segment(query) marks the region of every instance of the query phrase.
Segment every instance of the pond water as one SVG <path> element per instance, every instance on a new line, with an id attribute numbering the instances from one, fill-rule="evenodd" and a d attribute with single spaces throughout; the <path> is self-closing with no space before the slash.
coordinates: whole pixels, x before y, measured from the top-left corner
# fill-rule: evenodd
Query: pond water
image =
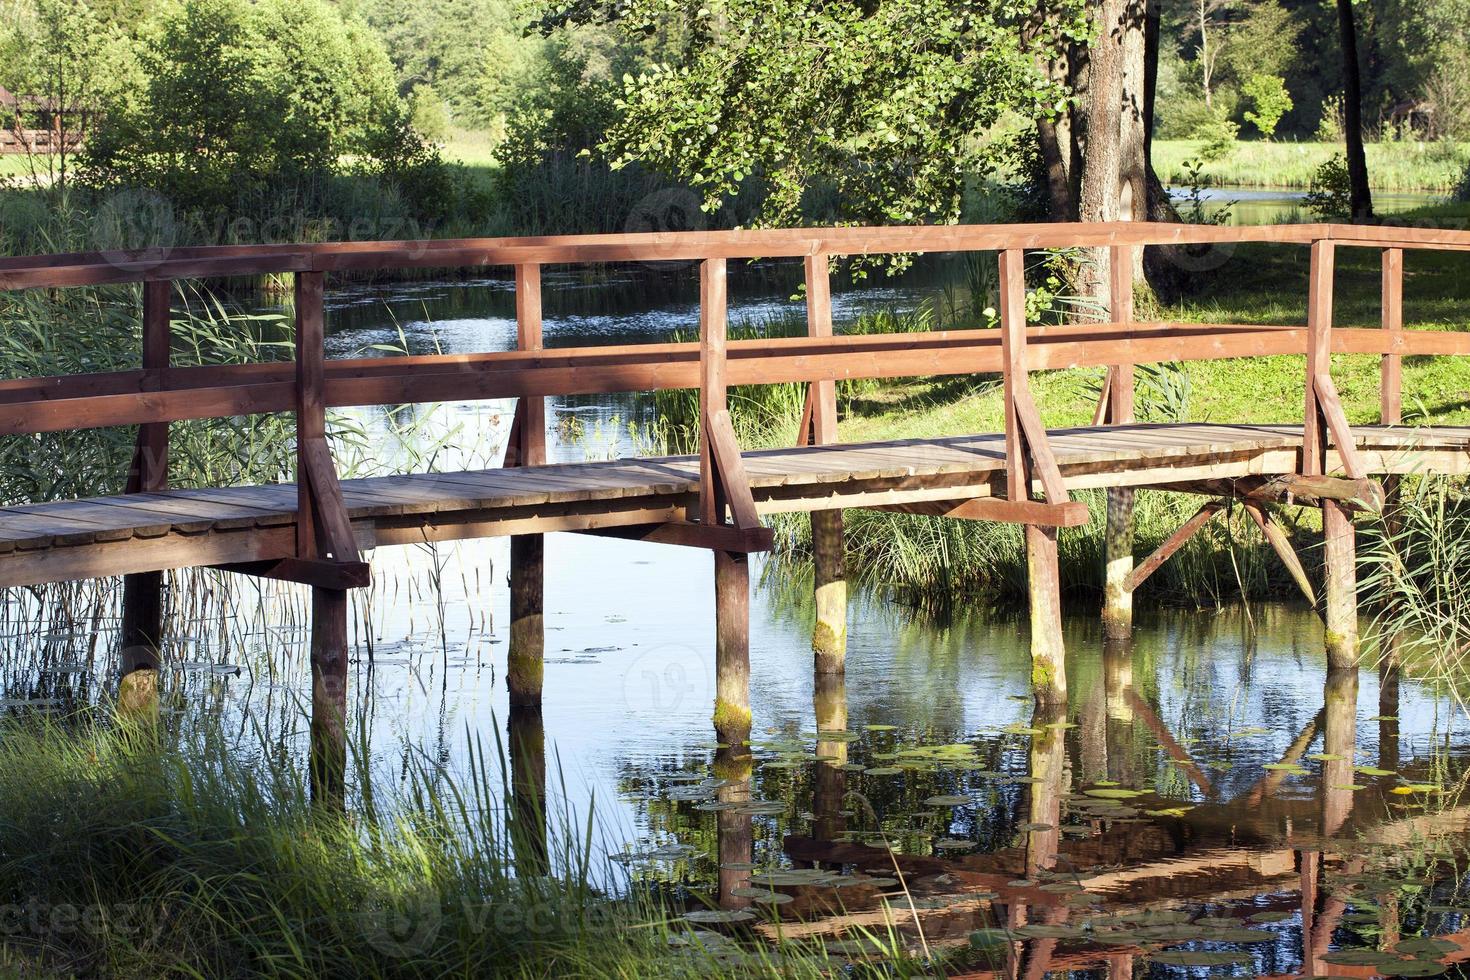
<path id="1" fill-rule="evenodd" d="M 598 838 L 613 861 L 604 886 L 658 890 L 715 930 L 826 937 L 843 944 L 890 922 L 911 949 L 963 947 L 973 968 L 1034 976 L 1069 970 L 1148 975 L 1213 969 L 1239 975 L 1423 975 L 1470 949 L 1470 897 L 1461 890 L 1470 736 L 1454 703 L 1431 687 L 1371 670 L 1327 677 L 1320 620 L 1302 607 L 1143 611 L 1131 644 L 1104 644 L 1090 604 L 1073 603 L 1067 622 L 1069 706 L 1038 714 L 1031 700 L 1025 618 L 963 605 L 941 619 L 876 593 L 852 596 L 845 678 L 813 677 L 809 588 L 773 562 L 757 565 L 751 644 L 752 753 L 747 758 L 715 746 L 709 715 L 714 692 L 713 562 L 700 550 L 564 534 L 547 537 L 545 704 L 539 712 L 509 711 L 504 681 L 508 546 L 504 539 L 382 551 L 373 557 L 376 586 L 353 600 L 352 723 L 367 757 L 352 781 L 389 791 L 418 760 L 463 773 L 473 742 L 509 746 L 514 803 L 519 814 L 594 814 Z M 222 617 L 202 613 L 171 638 L 168 710 L 251 720 L 266 743 L 305 758 L 307 677 L 298 593 L 248 588 Z M 475 281 L 335 291 L 328 311 L 333 354 L 402 342 L 415 352 L 504 350 L 514 346 L 513 283 L 491 277 Z M 691 269 L 678 274 L 546 275 L 547 345 L 656 339 L 697 327 Z M 547 441 L 553 461 L 636 453 L 647 409 L 633 399 L 551 399 Z M 91 629 L 48 636 L 44 660 L 7 666 L 7 705 L 95 698 L 108 682 Z M 503 447 L 511 404 L 479 403 L 426 409 L 414 434 L 421 469 L 494 464 Z M 958 274 L 942 267 L 834 297 L 839 330 L 863 311 L 953 300 Z M 731 319 L 759 320 L 801 310 L 785 272 L 760 267 L 735 274 Z M 402 466 L 385 413 L 362 414 L 364 468 Z M 1344 950 L 1399 943 L 1391 962 Z M 534 832 L 523 841 L 530 868 L 543 860 Z"/>
<path id="2" fill-rule="evenodd" d="M 1304 193 L 1301 189 L 1211 187 L 1202 189 L 1200 196 L 1206 214 L 1213 215 L 1226 206 L 1230 209 L 1228 223 L 1232 225 L 1252 225 L 1304 220 L 1311 220 L 1311 215 L 1302 208 Z M 1374 191 L 1373 196 L 1374 211 L 1382 217 L 1427 206 L 1443 199 L 1437 195 L 1421 192 L 1394 192 Z M 1177 207 L 1188 208 L 1190 201 L 1189 188 L 1173 187 L 1168 190 Z"/>

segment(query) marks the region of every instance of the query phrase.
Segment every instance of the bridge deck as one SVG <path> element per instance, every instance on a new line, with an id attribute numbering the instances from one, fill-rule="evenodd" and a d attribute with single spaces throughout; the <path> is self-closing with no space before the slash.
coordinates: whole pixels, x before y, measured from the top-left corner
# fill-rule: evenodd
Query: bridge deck
<path id="1" fill-rule="evenodd" d="M 698 458 L 668 457 L 347 480 L 342 483 L 345 500 L 361 548 L 472 537 L 594 529 L 681 521 L 698 496 Z M 9 586 L 179 567 L 285 558 L 294 553 L 295 485 L 175 490 L 29 505 L 0 510 L 0 585 Z M 754 451 L 743 454 L 756 506 L 764 514 L 1004 495 L 1004 436 L 984 435 Z M 1299 469 L 1300 425 L 1135 425 L 1051 430 L 1050 441 L 1068 488 L 1157 485 L 1202 479 L 1295 473 Z M 1470 427 L 1364 427 L 1353 429 L 1367 468 L 1373 473 L 1470 473 Z"/>

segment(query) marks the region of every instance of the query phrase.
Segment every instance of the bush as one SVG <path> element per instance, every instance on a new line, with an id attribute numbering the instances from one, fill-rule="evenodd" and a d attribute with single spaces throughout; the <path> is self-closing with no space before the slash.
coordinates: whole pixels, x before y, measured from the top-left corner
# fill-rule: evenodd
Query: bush
<path id="1" fill-rule="evenodd" d="M 1314 174 L 1311 187 L 1303 199 L 1303 207 L 1321 219 L 1326 220 L 1346 217 L 1351 214 L 1351 202 L 1350 182 L 1345 157 L 1339 154 L 1322 163 Z"/>
<path id="2" fill-rule="evenodd" d="M 1224 115 L 1217 113 L 1208 118 L 1197 127 L 1191 138 L 1204 141 L 1199 152 L 1204 161 L 1212 162 L 1224 159 L 1233 151 L 1238 134 L 1238 125 Z"/>

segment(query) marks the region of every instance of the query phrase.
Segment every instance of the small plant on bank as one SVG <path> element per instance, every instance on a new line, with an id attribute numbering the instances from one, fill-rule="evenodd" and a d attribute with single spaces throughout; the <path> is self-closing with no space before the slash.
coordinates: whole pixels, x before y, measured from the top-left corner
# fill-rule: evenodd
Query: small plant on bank
<path id="1" fill-rule="evenodd" d="M 1345 157 L 1337 154 L 1320 165 L 1314 175 L 1311 188 L 1303 199 L 1303 207 L 1322 220 L 1342 218 L 1351 214 L 1350 197 L 1350 182 Z"/>

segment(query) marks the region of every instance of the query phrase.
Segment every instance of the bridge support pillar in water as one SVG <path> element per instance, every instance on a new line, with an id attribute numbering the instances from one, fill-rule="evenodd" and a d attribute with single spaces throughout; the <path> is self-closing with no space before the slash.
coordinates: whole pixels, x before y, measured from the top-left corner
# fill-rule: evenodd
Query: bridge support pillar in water
<path id="1" fill-rule="evenodd" d="M 161 572 L 149 572 L 126 576 L 124 580 L 119 656 L 118 709 L 125 716 L 136 719 L 151 717 L 157 712 L 158 684 L 163 617 Z"/>
<path id="2" fill-rule="evenodd" d="M 348 602 L 347 591 L 315 587 L 312 591 L 312 613 L 310 651 L 312 685 L 310 765 L 311 784 L 314 801 L 331 805 L 341 802 L 345 793 L 348 641 L 347 620 Z"/>
<path id="3" fill-rule="evenodd" d="M 812 511 L 811 523 L 814 576 L 815 622 L 812 641 L 816 674 L 839 674 L 844 671 L 847 639 L 847 587 L 844 568 L 844 520 L 842 510 Z"/>
<path id="4" fill-rule="evenodd" d="M 1026 524 L 1025 533 L 1027 557 L 1033 693 L 1038 703 L 1067 703 L 1064 649 L 1061 619 L 1061 606 L 1057 528 Z"/>
<path id="5" fill-rule="evenodd" d="M 1135 491 L 1130 488 L 1112 488 L 1108 489 L 1105 538 L 1105 573 L 1103 623 L 1105 638 L 1117 640 L 1127 639 L 1132 635 L 1133 605 L 1132 592 L 1127 583 L 1134 567 L 1133 547 L 1134 543 L 1133 518 Z"/>
<path id="6" fill-rule="evenodd" d="M 538 534 L 512 536 L 510 551 L 510 620 L 507 679 L 511 707 L 539 707 L 542 703 L 544 663 L 544 632 L 543 609 L 544 577 L 544 536 Z"/>
<path id="7" fill-rule="evenodd" d="M 1324 610 L 1327 658 L 1330 669 L 1357 668 L 1359 656 L 1357 592 L 1354 525 L 1348 512 L 1336 501 L 1324 501 L 1322 505 L 1324 536 L 1325 579 Z"/>
<path id="8" fill-rule="evenodd" d="M 713 720 L 717 742 L 737 749 L 750 738 L 751 714 L 749 698 L 749 642 L 750 604 L 748 555 L 715 550 L 716 660 L 716 692 Z"/>

